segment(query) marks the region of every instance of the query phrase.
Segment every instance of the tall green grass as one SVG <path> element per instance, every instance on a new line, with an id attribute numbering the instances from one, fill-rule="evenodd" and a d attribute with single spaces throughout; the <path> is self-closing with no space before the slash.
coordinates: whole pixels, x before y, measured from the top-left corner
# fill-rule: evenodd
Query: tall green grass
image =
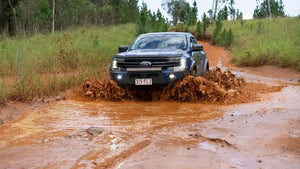
<path id="1" fill-rule="evenodd" d="M 296 17 L 292 18 L 286 17 L 288 18 L 274 18 L 270 21 L 269 19 L 262 19 L 241 21 L 227 21 L 223 23 L 223 27 L 227 29 L 232 29 L 234 36 L 234 44 L 229 48 L 232 52 L 232 62 L 242 66 L 258 66 L 267 64 L 274 65 L 278 65 L 282 67 L 289 67 L 294 68 L 300 70 L 300 17 Z M 212 34 L 213 27 L 210 27 L 208 34 Z"/>
<path id="2" fill-rule="evenodd" d="M 36 35 L 29 37 L 25 37 L 19 36 L 14 38 L 6 37 L 1 37 L 0 42 L 0 105 L 9 100 L 16 100 L 25 101 L 40 97 L 57 94 L 60 91 L 79 85 L 85 77 L 90 76 L 99 77 L 103 71 L 109 67 L 111 59 L 117 52 L 119 45 L 129 45 L 135 39 L 135 24 L 127 24 L 125 25 L 102 27 L 80 28 L 52 34 L 42 35 Z"/>

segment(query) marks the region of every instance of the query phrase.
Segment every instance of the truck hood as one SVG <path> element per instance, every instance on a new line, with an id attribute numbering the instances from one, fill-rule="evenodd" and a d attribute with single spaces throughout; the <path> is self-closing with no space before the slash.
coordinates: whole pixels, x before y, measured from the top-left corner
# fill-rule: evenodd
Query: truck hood
<path id="1" fill-rule="evenodd" d="M 160 57 L 158 56 L 167 57 L 165 56 L 172 57 L 179 57 L 183 54 L 183 50 L 178 49 L 172 50 L 166 49 L 154 49 L 156 50 L 150 49 L 141 49 L 137 50 L 133 50 L 117 54 L 116 57 L 120 58 L 125 57 Z"/>

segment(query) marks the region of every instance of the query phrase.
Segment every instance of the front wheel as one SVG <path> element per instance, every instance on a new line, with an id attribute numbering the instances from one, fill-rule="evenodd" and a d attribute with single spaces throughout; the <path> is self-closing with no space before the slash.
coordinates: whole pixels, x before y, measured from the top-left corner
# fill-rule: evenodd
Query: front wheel
<path id="1" fill-rule="evenodd" d="M 192 76 L 196 77 L 197 75 L 197 69 L 195 68 L 193 68 L 190 74 Z"/>
<path id="2" fill-rule="evenodd" d="M 206 72 L 209 72 L 209 63 L 207 62 L 206 70 L 205 71 L 204 76 Z"/>
<path id="3" fill-rule="evenodd" d="M 207 61 L 206 67 L 203 71 L 203 74 L 202 72 L 201 76 L 205 76 L 206 73 L 209 72 L 209 63 Z"/>

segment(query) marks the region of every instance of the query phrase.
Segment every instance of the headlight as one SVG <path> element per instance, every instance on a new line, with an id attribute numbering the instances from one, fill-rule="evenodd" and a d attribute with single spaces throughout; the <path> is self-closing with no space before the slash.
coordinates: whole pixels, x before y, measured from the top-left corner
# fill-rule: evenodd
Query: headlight
<path id="1" fill-rule="evenodd" d="M 180 61 L 180 66 L 174 67 L 174 71 L 182 71 L 186 69 L 186 58 L 181 58 Z"/>
<path id="2" fill-rule="evenodd" d="M 117 65 L 117 60 L 115 59 L 113 59 L 112 64 L 112 69 L 117 69 L 118 68 Z"/>

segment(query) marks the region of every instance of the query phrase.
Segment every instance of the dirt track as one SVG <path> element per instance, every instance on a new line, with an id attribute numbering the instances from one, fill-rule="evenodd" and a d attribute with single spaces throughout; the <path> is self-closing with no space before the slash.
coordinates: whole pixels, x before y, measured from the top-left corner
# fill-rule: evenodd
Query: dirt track
<path id="1" fill-rule="evenodd" d="M 132 100 L 119 102 L 105 101 L 88 101 L 76 98 L 52 102 L 44 106 L 23 113 L 20 118 L 11 121 L 0 127 L 0 168 L 153 168 L 270 168 L 298 168 L 300 164 L 300 86 L 298 80 L 300 76 L 299 72 L 268 66 L 260 68 L 237 68 L 229 63 L 230 53 L 226 50 L 203 43 L 212 67 L 219 66 L 223 71 L 230 70 L 238 77 L 242 76 L 246 78 L 247 84 L 242 91 L 244 98 L 255 97 L 255 99 L 248 99 L 247 103 L 241 104 L 240 98 L 228 103 L 220 102 L 209 103 L 200 101 L 191 103 L 168 100 L 160 101 L 136 101 Z"/>

